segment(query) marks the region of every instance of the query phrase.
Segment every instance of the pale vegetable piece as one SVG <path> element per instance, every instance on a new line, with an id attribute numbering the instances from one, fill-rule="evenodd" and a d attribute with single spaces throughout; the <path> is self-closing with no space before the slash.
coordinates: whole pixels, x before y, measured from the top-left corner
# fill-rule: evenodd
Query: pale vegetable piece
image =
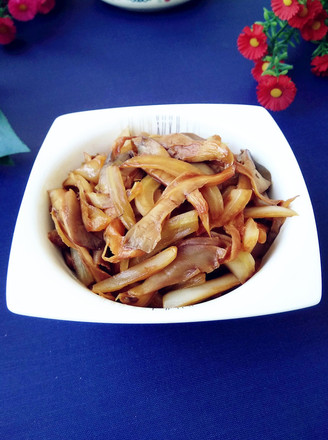
<path id="1" fill-rule="evenodd" d="M 267 239 L 268 227 L 267 227 L 260 223 L 257 223 L 257 225 L 259 232 L 258 241 L 260 244 L 264 244 L 265 243 Z"/>
<path id="2" fill-rule="evenodd" d="M 289 217 L 296 216 L 297 214 L 294 210 L 281 206 L 256 206 L 252 207 L 249 207 L 245 208 L 244 212 L 245 218 L 251 217 L 254 218 L 268 218 L 285 217 Z"/>
<path id="3" fill-rule="evenodd" d="M 202 188 L 201 192 L 208 204 L 210 217 L 211 222 L 214 223 L 220 216 L 224 210 L 224 203 L 222 195 L 220 189 L 216 186 Z M 208 165 L 204 163 L 195 163 L 194 166 L 198 168 L 203 174 L 214 174 L 213 169 Z"/>
<path id="4" fill-rule="evenodd" d="M 95 232 L 104 230 L 110 221 L 112 219 L 100 209 L 92 205 L 87 202 L 85 194 L 82 191 L 80 194 L 80 200 L 82 215 L 83 222 L 87 231 L 91 232 Z"/>
<path id="5" fill-rule="evenodd" d="M 250 178 L 243 174 L 239 174 L 237 188 L 244 189 L 252 189 L 252 186 Z"/>
<path id="6" fill-rule="evenodd" d="M 94 185 L 81 175 L 75 172 L 76 171 L 69 173 L 69 174 L 67 178 L 63 183 L 63 188 L 68 189 L 72 187 L 76 187 L 80 191 L 84 190 L 87 194 L 88 193 L 93 191 Z"/>
<path id="7" fill-rule="evenodd" d="M 176 308 L 195 304 L 201 302 L 228 291 L 229 290 L 240 285 L 240 282 L 236 276 L 232 274 L 227 274 L 218 278 L 208 281 L 201 285 L 180 289 L 173 290 L 163 296 L 163 308 Z"/>
<path id="8" fill-rule="evenodd" d="M 124 259 L 119 262 L 119 269 L 118 273 L 121 273 L 127 270 L 128 270 L 129 266 L 129 264 L 130 260 L 128 259 Z"/>
<path id="9" fill-rule="evenodd" d="M 245 283 L 255 272 L 255 261 L 252 255 L 247 252 L 242 251 L 238 254 L 237 258 L 231 261 L 224 263 L 228 268 L 238 279 L 241 283 Z"/>
<path id="10" fill-rule="evenodd" d="M 230 190 L 229 193 L 225 199 L 224 204 L 224 211 L 217 221 L 215 222 L 215 226 L 222 226 L 231 221 L 235 217 L 242 211 L 243 211 L 250 200 L 252 194 L 252 190 L 236 188 Z"/>
<path id="11" fill-rule="evenodd" d="M 113 212 L 112 218 L 113 217 L 114 218 L 116 214 L 114 216 L 114 206 L 109 194 L 102 193 L 98 192 L 87 192 L 86 194 L 88 202 L 95 206 L 95 207 L 99 208 L 103 210 L 107 210 L 108 209 Z"/>
<path id="12" fill-rule="evenodd" d="M 107 279 L 95 284 L 92 289 L 96 293 L 114 292 L 123 288 L 131 284 L 145 279 L 160 271 L 172 262 L 177 256 L 177 246 L 171 246 L 163 251 L 134 266 Z"/>
<path id="13" fill-rule="evenodd" d="M 142 186 L 140 181 L 135 181 L 132 186 L 132 188 L 127 190 L 126 192 L 129 203 L 130 203 L 140 194 L 142 190 Z"/>
<path id="14" fill-rule="evenodd" d="M 107 156 L 98 154 L 99 155 L 97 155 L 93 157 L 89 157 L 85 155 L 86 160 L 80 167 L 75 170 L 75 173 L 79 174 L 89 181 L 95 183 L 97 183 L 99 178 L 100 171 L 104 164 Z"/>
<path id="15" fill-rule="evenodd" d="M 219 189 L 216 185 L 212 187 L 205 187 L 201 189 L 201 192 L 208 205 L 210 221 L 214 225 L 217 220 L 222 214 L 224 210 L 224 205 L 223 198 Z"/>
<path id="16" fill-rule="evenodd" d="M 206 281 L 206 274 L 204 273 L 200 273 L 198 274 L 197 274 L 191 278 L 184 282 L 178 283 L 175 285 L 174 286 L 174 290 L 187 288 L 188 287 L 198 286 L 205 283 Z"/>
<path id="17" fill-rule="evenodd" d="M 77 246 L 75 245 L 73 241 L 70 240 L 67 233 L 64 229 L 63 225 L 62 225 L 54 211 L 54 209 L 51 210 L 51 215 L 55 228 L 56 231 L 60 239 L 68 248 L 72 248 L 76 249 Z"/>
<path id="18" fill-rule="evenodd" d="M 225 261 L 230 261 L 235 259 L 238 255 L 242 249 L 242 244 L 240 231 L 236 225 L 232 223 L 227 223 L 224 227 L 225 232 L 230 235 L 232 239 L 230 251 L 230 255 L 229 256 Z"/>
<path id="19" fill-rule="evenodd" d="M 135 216 L 132 208 L 127 197 L 126 190 L 123 181 L 121 173 L 119 167 L 115 165 L 110 165 L 112 166 L 107 167 L 107 176 L 109 188 L 109 192 L 118 217 L 119 217 L 127 229 L 131 229 L 136 223 Z"/>
<path id="20" fill-rule="evenodd" d="M 86 286 L 90 286 L 94 281 L 94 278 L 88 267 L 85 265 L 83 260 L 80 255 L 79 251 L 73 248 L 70 248 L 70 252 L 72 259 L 77 278 Z"/>
<path id="21" fill-rule="evenodd" d="M 107 248 L 109 248 L 113 254 L 117 253 L 122 245 L 123 238 L 125 229 L 123 224 L 119 218 L 115 218 L 109 223 L 104 232 L 104 238 L 106 245 L 105 245 L 102 257 L 105 261 L 109 261 L 109 257 L 106 257 Z"/>
<path id="22" fill-rule="evenodd" d="M 150 175 L 146 175 L 140 182 L 141 187 L 140 191 L 135 198 L 135 203 L 136 207 L 141 215 L 144 216 L 154 207 L 155 203 L 154 198 L 156 191 L 160 186 L 161 184 L 152 177 Z"/>
<path id="23" fill-rule="evenodd" d="M 90 271 L 96 282 L 106 279 L 108 277 L 108 273 L 105 272 L 94 263 L 93 259 L 90 254 L 88 249 L 83 247 L 78 247 L 77 250 L 79 251 L 81 258 L 88 269 Z"/>
<path id="24" fill-rule="evenodd" d="M 207 234 L 210 235 L 210 225 L 209 210 L 209 206 L 206 200 L 198 189 L 195 189 L 195 190 L 186 195 L 186 200 L 194 207 L 197 212 Z"/>
<path id="25" fill-rule="evenodd" d="M 259 239 L 259 228 L 257 224 L 252 218 L 248 218 L 245 224 L 244 233 L 242 238 L 243 250 L 246 252 L 252 252 L 252 251 L 256 245 Z"/>

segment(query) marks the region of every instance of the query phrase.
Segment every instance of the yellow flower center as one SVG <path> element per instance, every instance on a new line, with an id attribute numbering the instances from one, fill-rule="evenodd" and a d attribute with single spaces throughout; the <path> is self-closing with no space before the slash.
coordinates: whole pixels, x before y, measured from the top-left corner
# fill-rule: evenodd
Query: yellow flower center
<path id="1" fill-rule="evenodd" d="M 308 9 L 307 7 L 303 5 L 302 9 L 299 14 L 299 16 L 303 18 L 304 17 L 308 15 Z"/>
<path id="2" fill-rule="evenodd" d="M 321 26 L 321 22 L 319 21 L 315 21 L 312 26 L 313 31 L 314 30 L 318 30 Z"/>
<path id="3" fill-rule="evenodd" d="M 264 72 L 268 67 L 269 66 L 269 62 L 264 62 L 262 65 L 262 71 Z"/>
<path id="4" fill-rule="evenodd" d="M 292 4 L 292 0 L 283 0 L 284 5 L 287 6 L 291 6 Z"/>
<path id="5" fill-rule="evenodd" d="M 250 39 L 250 45 L 253 47 L 258 47 L 259 45 L 259 40 L 258 42 L 257 38 L 254 37 Z"/>
<path id="6" fill-rule="evenodd" d="M 279 88 L 275 88 L 271 90 L 270 95 L 274 98 L 278 98 L 282 95 L 282 91 Z"/>
<path id="7" fill-rule="evenodd" d="M 26 4 L 22 3 L 19 5 L 19 10 L 23 12 L 25 12 L 28 8 Z"/>

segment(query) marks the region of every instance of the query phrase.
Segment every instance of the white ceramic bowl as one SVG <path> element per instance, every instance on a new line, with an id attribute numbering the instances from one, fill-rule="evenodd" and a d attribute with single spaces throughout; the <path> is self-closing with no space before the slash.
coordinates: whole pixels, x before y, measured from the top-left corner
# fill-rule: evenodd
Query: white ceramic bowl
<path id="1" fill-rule="evenodd" d="M 282 133 L 269 113 L 259 106 L 203 104 L 117 108 L 83 112 L 64 115 L 55 120 L 36 158 L 25 192 L 17 220 L 9 262 L 7 284 L 7 307 L 14 313 L 39 317 L 78 321 L 112 323 L 167 323 L 217 320 L 269 314 L 304 308 L 317 304 L 321 298 L 321 269 L 317 233 L 310 198 L 300 170 L 291 149 Z M 298 212 L 298 216 L 287 219 L 269 252 L 261 269 L 243 285 L 226 295 L 201 304 L 175 309 L 161 309 L 139 308 L 110 301 L 94 294 L 77 281 L 65 264 L 60 254 L 48 240 L 47 233 L 52 227 L 50 218 L 47 190 L 60 186 L 70 170 L 81 164 L 83 152 L 94 153 L 107 151 L 108 146 L 128 125 L 136 132 L 165 133 L 179 131 L 196 133 L 204 137 L 219 133 L 234 153 L 248 147 L 256 160 L 270 170 L 273 178 L 273 197 L 285 199 L 298 195 L 292 206 Z"/>
<path id="2" fill-rule="evenodd" d="M 145 11 L 155 11 L 155 10 L 167 8 L 179 5 L 191 0 L 102 0 L 111 5 L 123 8 L 130 10 Z"/>

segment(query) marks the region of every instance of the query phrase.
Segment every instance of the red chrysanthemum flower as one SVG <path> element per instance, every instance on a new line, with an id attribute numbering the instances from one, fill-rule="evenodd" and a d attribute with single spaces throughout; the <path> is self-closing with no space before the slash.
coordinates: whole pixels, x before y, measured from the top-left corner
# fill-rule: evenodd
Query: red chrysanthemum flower
<path id="1" fill-rule="evenodd" d="M 267 50 L 267 38 L 263 30 L 263 26 L 258 24 L 253 24 L 252 28 L 246 26 L 238 37 L 237 44 L 238 49 L 243 56 L 248 59 L 255 61 L 263 57 Z"/>
<path id="2" fill-rule="evenodd" d="M 54 8 L 55 4 L 55 0 L 39 0 L 38 7 L 38 12 L 42 14 L 46 14 L 48 13 Z"/>
<path id="3" fill-rule="evenodd" d="M 262 59 L 257 61 L 256 61 L 254 66 L 252 70 L 251 71 L 252 75 L 256 81 L 258 81 L 262 78 L 262 74 L 266 71 L 270 64 L 270 61 L 266 61 Z M 283 60 L 281 60 L 280 63 L 283 63 Z M 271 67 L 274 69 L 275 66 Z"/>
<path id="4" fill-rule="evenodd" d="M 282 20 L 288 20 L 294 16 L 298 13 L 300 9 L 300 5 L 297 0 L 271 0 L 271 6 L 274 13 Z"/>
<path id="5" fill-rule="evenodd" d="M 278 111 L 286 109 L 293 101 L 295 97 L 297 89 L 293 81 L 289 77 L 285 75 L 281 75 L 277 77 L 268 75 L 264 75 L 260 80 L 257 87 L 257 97 L 260 104 L 267 109 L 274 111 Z"/>
<path id="6" fill-rule="evenodd" d="M 323 8 L 322 3 L 318 0 L 307 0 L 306 4 L 305 5 L 301 5 L 301 7 L 298 13 L 290 19 L 288 21 L 289 25 L 295 28 L 301 29 L 309 20 L 311 20 L 317 15 L 322 12 Z"/>
<path id="7" fill-rule="evenodd" d="M 11 43 L 15 38 L 16 32 L 16 28 L 14 24 L 14 23 L 10 17 L 0 17 L 0 44 L 4 44 L 3 45 Z"/>
<path id="8" fill-rule="evenodd" d="M 322 12 L 314 17 L 313 19 L 308 21 L 300 30 L 302 36 L 304 40 L 309 41 L 316 41 L 320 40 L 325 37 L 328 31 L 328 27 L 325 23 L 325 21 L 328 17 L 328 14 L 323 9 Z"/>
<path id="9" fill-rule="evenodd" d="M 312 66 L 311 70 L 315 75 L 320 76 L 328 76 L 328 54 L 326 54 L 321 56 L 317 56 L 312 59 L 311 66 Z"/>
<path id="10" fill-rule="evenodd" d="M 36 0 L 9 0 L 8 3 L 8 9 L 11 15 L 16 19 L 20 21 L 27 21 L 32 20 L 35 16 L 37 12 L 38 5 L 38 1 Z"/>
<path id="11" fill-rule="evenodd" d="M 258 81 L 261 79 L 263 73 L 268 67 L 270 63 L 269 61 L 265 61 L 261 59 L 261 60 L 256 61 L 254 66 L 251 71 L 252 74 L 255 80 Z"/>

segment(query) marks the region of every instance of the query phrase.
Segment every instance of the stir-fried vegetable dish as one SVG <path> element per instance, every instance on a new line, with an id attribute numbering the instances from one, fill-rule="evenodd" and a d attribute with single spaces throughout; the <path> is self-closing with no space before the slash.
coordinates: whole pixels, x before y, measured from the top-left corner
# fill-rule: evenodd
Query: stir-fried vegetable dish
<path id="1" fill-rule="evenodd" d="M 141 307 L 168 308 L 191 305 L 218 297 L 247 281 L 259 268 L 263 257 L 277 235 L 285 219 L 297 214 L 290 207 L 292 200 L 274 200 L 267 195 L 271 184 L 270 172 L 255 162 L 247 149 L 234 154 L 217 134 L 206 139 L 189 133 L 177 133 L 165 135 L 131 134 L 127 129 L 110 147 L 107 153 L 92 155 L 85 153 L 82 165 L 70 172 L 60 188 L 49 190 L 50 212 L 55 228 L 49 233 L 50 241 L 60 249 L 67 264 L 81 282 L 93 292 L 110 300 Z"/>

